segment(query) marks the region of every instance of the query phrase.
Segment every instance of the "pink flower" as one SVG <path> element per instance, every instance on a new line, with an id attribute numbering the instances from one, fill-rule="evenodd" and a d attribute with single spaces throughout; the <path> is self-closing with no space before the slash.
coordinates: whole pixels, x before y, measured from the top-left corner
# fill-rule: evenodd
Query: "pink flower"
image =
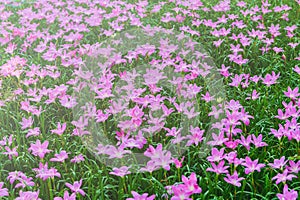
<path id="1" fill-rule="evenodd" d="M 68 191 L 65 191 L 64 193 L 64 197 L 63 198 L 59 197 L 55 197 L 54 200 L 76 200 L 76 193 L 72 193 L 70 196 Z"/>
<path id="2" fill-rule="evenodd" d="M 288 161 L 289 160 L 285 160 L 285 156 L 282 156 L 280 159 L 276 159 L 275 158 L 274 163 L 269 163 L 268 165 L 270 166 L 274 169 L 282 169 Z"/>
<path id="3" fill-rule="evenodd" d="M 246 139 L 243 135 L 241 135 L 241 139 L 236 140 L 240 143 L 238 144 L 242 144 L 249 152 L 250 148 L 250 145 L 252 141 L 251 136 L 252 135 L 248 135 Z"/>
<path id="4" fill-rule="evenodd" d="M 268 143 L 262 142 L 262 134 L 260 134 L 257 138 L 253 133 L 252 136 L 252 142 L 255 146 L 256 148 L 265 146 L 269 146 L 266 144 Z"/>
<path id="5" fill-rule="evenodd" d="M 252 161 L 250 157 L 247 156 L 245 159 L 245 162 L 241 164 L 246 167 L 245 172 L 245 174 L 248 174 L 254 172 L 255 170 L 259 172 L 260 172 L 261 168 L 262 168 L 266 165 L 264 164 L 258 164 L 258 159 L 257 159 L 253 161 Z"/>
<path id="6" fill-rule="evenodd" d="M 0 197 L 9 196 L 8 189 L 7 188 L 3 188 L 4 183 L 2 182 L 0 182 Z"/>
<path id="7" fill-rule="evenodd" d="M 193 106 L 190 110 L 186 107 L 184 107 L 183 110 L 183 112 L 188 118 L 189 119 L 193 118 L 199 115 L 201 113 L 199 112 L 195 112 L 195 108 Z"/>
<path id="8" fill-rule="evenodd" d="M 228 138 L 225 138 L 224 135 L 224 131 L 221 131 L 218 136 L 216 133 L 212 133 L 212 136 L 213 140 L 208 142 L 209 145 L 215 146 L 219 146 L 223 144 L 224 142 L 228 141 Z"/>
<path id="9" fill-rule="evenodd" d="M 17 180 L 20 182 L 16 184 L 14 188 L 20 188 L 20 187 L 24 188 L 28 186 L 33 186 L 36 184 L 31 180 L 34 178 L 28 177 L 23 173 L 22 172 L 18 172 L 17 175 L 17 177 L 18 175 Z M 9 177 L 11 178 L 13 176 L 17 174 L 12 173 L 9 173 Z M 12 178 L 10 182 L 13 180 Z"/>
<path id="10" fill-rule="evenodd" d="M 259 98 L 259 94 L 261 93 L 257 93 L 256 89 L 255 91 L 254 89 L 252 93 L 249 98 L 248 96 L 246 99 L 246 100 L 250 99 L 255 100 Z"/>
<path id="11" fill-rule="evenodd" d="M 212 110 L 209 114 L 208 112 L 208 116 L 212 116 L 213 115 L 215 119 L 218 119 L 220 114 L 224 112 L 223 111 L 222 109 L 217 110 L 216 106 L 212 106 Z"/>
<path id="12" fill-rule="evenodd" d="M 281 120 L 283 120 L 288 119 L 289 115 L 288 117 L 287 113 L 285 113 L 281 110 L 283 109 L 278 109 L 277 111 L 278 113 L 279 114 L 274 117 L 277 118 Z"/>
<path id="13" fill-rule="evenodd" d="M 224 166 L 225 162 L 223 159 L 222 162 L 221 160 L 217 166 L 215 163 L 211 163 L 212 167 L 213 168 L 207 168 L 206 171 L 214 172 L 218 174 L 224 174 L 228 173 L 228 172 L 227 168 L 229 168 L 229 166 Z"/>
<path id="14" fill-rule="evenodd" d="M 224 142 L 224 143 L 226 147 L 231 149 L 235 149 L 239 143 L 238 144 L 238 140 L 230 140 L 232 141 L 228 141 Z"/>
<path id="15" fill-rule="evenodd" d="M 144 80 L 146 85 L 155 85 L 161 80 L 165 78 L 167 78 L 167 77 L 163 75 L 163 74 L 160 70 L 153 68 L 155 69 L 146 69 L 146 73 L 143 76 Z"/>
<path id="16" fill-rule="evenodd" d="M 59 154 L 55 154 L 55 158 L 51 158 L 50 161 L 57 162 L 64 162 L 64 160 L 68 158 L 68 154 L 70 153 L 67 153 L 67 152 L 63 150 L 63 152 L 62 150 Z"/>
<path id="17" fill-rule="evenodd" d="M 227 174 L 227 177 L 224 178 L 225 181 L 235 186 L 240 187 L 241 185 L 240 181 L 244 180 L 246 178 L 241 177 L 240 179 L 238 176 L 237 170 L 236 172 L 235 170 L 233 175 Z"/>
<path id="18" fill-rule="evenodd" d="M 249 125 L 250 121 L 249 119 L 253 119 L 254 117 L 248 114 L 248 112 L 246 112 L 245 113 L 244 108 L 242 108 L 240 114 L 241 112 L 241 121 L 243 121 L 243 122 L 247 127 Z"/>
<path id="19" fill-rule="evenodd" d="M 212 95 L 211 97 L 209 92 L 205 92 L 207 93 L 205 95 L 201 94 L 202 98 L 201 99 L 207 102 L 209 102 L 215 100 L 215 99 Z"/>
<path id="20" fill-rule="evenodd" d="M 196 174 L 194 173 L 192 173 L 189 178 L 191 179 L 189 179 L 183 175 L 182 176 L 183 185 L 185 189 L 185 192 L 190 195 L 200 193 L 202 192 L 202 189 L 198 186 L 197 181 Z"/>
<path id="21" fill-rule="evenodd" d="M 149 161 L 148 161 L 146 166 L 141 168 L 140 171 L 152 172 L 160 168 L 160 167 L 156 165 L 155 161 L 151 160 Z"/>
<path id="22" fill-rule="evenodd" d="M 130 167 L 124 166 L 120 167 L 122 168 L 113 168 L 113 172 L 108 173 L 111 174 L 122 177 L 126 175 L 131 173 L 129 170 L 128 172 L 129 168 Z"/>
<path id="23" fill-rule="evenodd" d="M 290 98 L 295 100 L 299 95 L 300 97 L 300 93 L 298 93 L 299 89 L 297 86 L 295 89 L 292 90 L 289 86 L 288 88 L 288 91 L 283 93 L 286 94 L 284 95 Z"/>
<path id="24" fill-rule="evenodd" d="M 203 139 L 204 130 L 202 130 L 198 127 L 193 128 L 195 127 L 190 126 L 190 131 L 188 131 L 192 134 L 185 137 L 189 140 L 188 141 L 186 145 L 187 146 L 191 146 L 193 144 L 198 145 L 202 140 L 203 142 L 204 137 Z"/>
<path id="25" fill-rule="evenodd" d="M 36 127 L 32 129 L 29 129 L 27 134 L 26 137 L 27 138 L 30 136 L 36 136 L 40 135 L 40 128 L 38 127 Z"/>
<path id="26" fill-rule="evenodd" d="M 77 105 L 76 99 L 74 97 L 65 95 L 64 96 L 60 98 L 60 101 L 61 105 L 67 108 L 72 108 L 76 105 Z"/>
<path id="27" fill-rule="evenodd" d="M 213 44 L 216 46 L 214 47 L 219 47 L 222 43 L 224 40 L 225 39 L 220 39 L 216 41 L 213 41 Z"/>
<path id="28" fill-rule="evenodd" d="M 294 71 L 300 75 L 300 66 L 299 68 L 297 64 L 293 69 Z M 300 61 L 300 56 L 299 59 Z"/>
<path id="29" fill-rule="evenodd" d="M 48 168 L 48 163 L 44 163 L 46 164 L 44 166 L 43 163 L 40 163 L 39 166 L 39 168 L 34 168 L 33 171 L 37 172 L 36 178 L 37 177 L 38 177 L 42 179 L 44 181 L 50 177 L 53 178 L 56 176 L 57 177 L 61 177 L 60 173 L 54 168 L 53 167 L 49 169 Z"/>
<path id="30" fill-rule="evenodd" d="M 19 197 L 18 197 L 14 200 L 30 200 L 28 199 L 33 200 L 40 200 L 42 199 L 38 198 L 39 194 L 39 191 L 36 192 L 30 191 L 23 192 L 21 189 L 19 192 Z"/>
<path id="31" fill-rule="evenodd" d="M 82 184 L 82 178 L 79 182 L 77 181 L 74 182 L 73 185 L 69 183 L 66 183 L 65 185 L 70 188 L 73 192 L 78 193 L 79 193 L 83 196 L 85 196 L 85 192 L 81 189 L 80 188 Z"/>
<path id="32" fill-rule="evenodd" d="M 11 149 L 7 146 L 6 145 L 5 150 L 8 151 L 3 153 L 4 155 L 8 155 L 8 156 L 11 161 L 12 157 L 12 156 L 16 156 L 17 157 L 18 156 L 18 152 L 17 151 L 16 152 L 17 146 L 12 149 Z"/>
<path id="33" fill-rule="evenodd" d="M 225 156 L 225 159 L 229 162 L 227 163 L 232 164 L 233 162 L 234 166 L 236 166 L 240 165 L 243 161 L 243 159 L 241 159 L 237 158 L 237 152 L 235 151 L 233 151 L 229 153 Z"/>
<path id="34" fill-rule="evenodd" d="M 23 130 L 29 127 L 33 124 L 33 120 L 32 117 L 30 117 L 27 119 L 23 117 L 22 120 L 23 121 L 19 123 L 22 125 L 21 129 Z"/>
<path id="35" fill-rule="evenodd" d="M 41 140 L 37 140 L 35 144 L 32 143 L 29 149 L 27 150 L 32 151 L 32 153 L 33 155 L 38 156 L 42 159 L 44 158 L 45 154 L 51 152 L 52 150 L 47 149 L 49 142 L 46 140 L 42 145 L 40 141 Z"/>
<path id="36" fill-rule="evenodd" d="M 158 159 L 160 155 L 160 152 L 164 153 L 167 151 L 163 150 L 163 148 L 162 144 L 158 144 L 156 148 L 155 148 L 151 145 L 148 147 L 144 153 L 145 156 L 149 157 L 154 160 L 154 159 Z"/>
<path id="37" fill-rule="evenodd" d="M 232 111 L 237 111 L 242 108 L 244 107 L 239 103 L 241 102 L 237 101 L 236 101 L 232 99 L 230 101 L 226 103 L 226 108 Z"/>
<path id="38" fill-rule="evenodd" d="M 231 68 L 231 66 L 227 66 L 227 68 L 223 63 L 221 66 L 221 69 L 218 69 L 218 70 L 222 76 L 227 77 L 228 77 L 232 74 L 227 70 L 230 68 Z"/>
<path id="39" fill-rule="evenodd" d="M 163 168 L 168 171 L 169 169 L 170 171 L 170 164 L 173 162 L 171 157 L 171 153 L 172 152 L 168 151 L 164 153 L 164 151 L 160 151 L 162 152 L 159 152 L 159 154 L 158 158 L 152 159 L 155 163 L 156 166 L 159 166 Z"/>
<path id="40" fill-rule="evenodd" d="M 128 113 L 128 117 L 129 115 L 132 119 L 131 118 L 131 122 L 137 126 L 140 126 L 141 125 L 143 121 L 142 118 L 144 114 L 144 112 L 137 106 L 135 106 L 135 107 L 129 110 Z"/>
<path id="41" fill-rule="evenodd" d="M 76 156 L 72 159 L 71 160 L 72 163 L 78 163 L 85 160 L 82 154 L 80 154 Z"/>
<path id="42" fill-rule="evenodd" d="M 283 194 L 277 194 L 278 199 L 281 200 L 297 200 L 298 198 L 298 192 L 294 190 L 292 190 L 288 191 L 288 185 L 286 184 L 284 185 Z"/>
<path id="43" fill-rule="evenodd" d="M 180 161 L 176 158 L 175 160 L 174 158 L 174 163 L 176 167 L 177 168 L 181 168 L 182 166 L 182 162 L 183 162 L 185 157 L 183 156 L 181 160 Z"/>
<path id="44" fill-rule="evenodd" d="M 300 170 L 300 159 L 297 163 L 291 160 L 289 162 L 289 166 L 286 168 L 288 169 L 290 173 L 294 173 L 297 174 Z"/>
<path id="45" fill-rule="evenodd" d="M 148 193 L 145 193 L 141 195 L 134 191 L 131 191 L 131 193 L 133 196 L 133 198 L 128 198 L 125 200 L 153 200 L 155 199 L 155 195 L 152 195 L 148 197 Z"/>
<path id="46" fill-rule="evenodd" d="M 193 200 L 190 198 L 190 194 L 186 193 L 185 189 L 187 189 L 182 185 L 173 185 L 172 188 L 174 196 L 170 199 L 173 200 Z"/>
<path id="47" fill-rule="evenodd" d="M 115 158 L 124 158 L 122 157 L 126 154 L 128 154 L 133 153 L 129 150 L 124 150 L 124 147 L 120 147 L 116 148 L 115 146 L 109 145 L 104 149 L 104 153 L 108 155 L 110 159 Z M 98 147 L 97 150 L 99 150 Z M 99 151 L 98 153 L 100 153 Z M 99 145 L 98 146 L 99 148 Z"/>
<path id="48" fill-rule="evenodd" d="M 266 78 L 262 78 L 264 84 L 268 86 L 273 85 L 271 84 L 275 84 L 277 83 L 276 81 L 279 77 L 280 76 L 280 72 L 276 75 L 274 71 L 272 71 L 272 75 L 268 74 L 264 77 Z"/>
<path id="49" fill-rule="evenodd" d="M 288 169 L 285 169 L 283 173 L 281 173 L 283 174 L 279 173 L 271 179 L 274 180 L 276 179 L 276 184 L 280 184 L 278 183 L 283 182 L 285 184 L 287 180 L 293 180 L 291 179 L 296 178 L 298 177 L 292 174 L 288 174 Z"/>
<path id="50" fill-rule="evenodd" d="M 225 148 L 220 149 L 220 152 L 217 148 L 213 148 L 211 152 L 212 155 L 207 157 L 207 160 L 211 162 L 218 162 L 220 161 L 225 157 L 224 152 Z"/>
<path id="51" fill-rule="evenodd" d="M 58 135 L 62 135 L 66 128 L 66 123 L 63 123 L 62 126 L 60 122 L 58 122 L 57 127 L 57 129 L 51 130 L 51 132 L 57 134 Z"/>

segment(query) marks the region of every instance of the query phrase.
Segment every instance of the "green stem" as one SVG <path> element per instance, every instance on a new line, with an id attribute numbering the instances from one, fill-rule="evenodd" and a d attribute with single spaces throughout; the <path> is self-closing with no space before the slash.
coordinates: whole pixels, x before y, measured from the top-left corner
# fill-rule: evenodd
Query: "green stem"
<path id="1" fill-rule="evenodd" d="M 297 152 L 298 158 L 300 155 L 299 142 L 300 141 L 297 141 Z"/>
<path id="2" fill-rule="evenodd" d="M 219 174 L 216 174 L 215 179 L 215 184 L 217 184 L 218 180 L 218 178 Z"/>
<path id="3" fill-rule="evenodd" d="M 127 189 L 125 181 L 125 177 L 122 177 L 123 188 L 125 193 L 127 193 Z"/>
<path id="4" fill-rule="evenodd" d="M 254 176 L 252 172 L 251 174 L 252 181 L 252 185 L 254 190 L 254 196 L 256 193 L 256 189 L 254 180 Z"/>

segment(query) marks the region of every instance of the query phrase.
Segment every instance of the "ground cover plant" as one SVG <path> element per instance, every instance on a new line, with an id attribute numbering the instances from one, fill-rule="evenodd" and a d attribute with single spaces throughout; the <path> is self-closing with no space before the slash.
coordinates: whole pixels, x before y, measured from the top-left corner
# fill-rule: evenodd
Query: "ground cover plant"
<path id="1" fill-rule="evenodd" d="M 299 122 L 300 106 L 300 73 L 299 34 L 300 0 L 253 1 L 179 0 L 117 0 L 50 0 L 22 1 L 0 0 L 0 199 L 44 199 L 67 200 L 80 199 L 139 200 L 168 199 L 172 200 L 221 199 L 297 199 L 300 186 L 300 146 L 300 126 Z"/>

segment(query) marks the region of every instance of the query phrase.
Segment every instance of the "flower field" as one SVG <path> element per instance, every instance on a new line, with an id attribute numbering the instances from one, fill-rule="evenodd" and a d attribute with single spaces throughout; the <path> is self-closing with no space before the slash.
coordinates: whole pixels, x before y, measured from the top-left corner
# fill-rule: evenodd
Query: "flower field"
<path id="1" fill-rule="evenodd" d="M 195 200 L 206 199 L 225 200 L 230 199 L 297 200 L 300 189 L 300 90 L 300 0 L 257 0 L 253 1 L 217 0 L 9 0 L 0 0 L 0 199 L 33 200 Z"/>

